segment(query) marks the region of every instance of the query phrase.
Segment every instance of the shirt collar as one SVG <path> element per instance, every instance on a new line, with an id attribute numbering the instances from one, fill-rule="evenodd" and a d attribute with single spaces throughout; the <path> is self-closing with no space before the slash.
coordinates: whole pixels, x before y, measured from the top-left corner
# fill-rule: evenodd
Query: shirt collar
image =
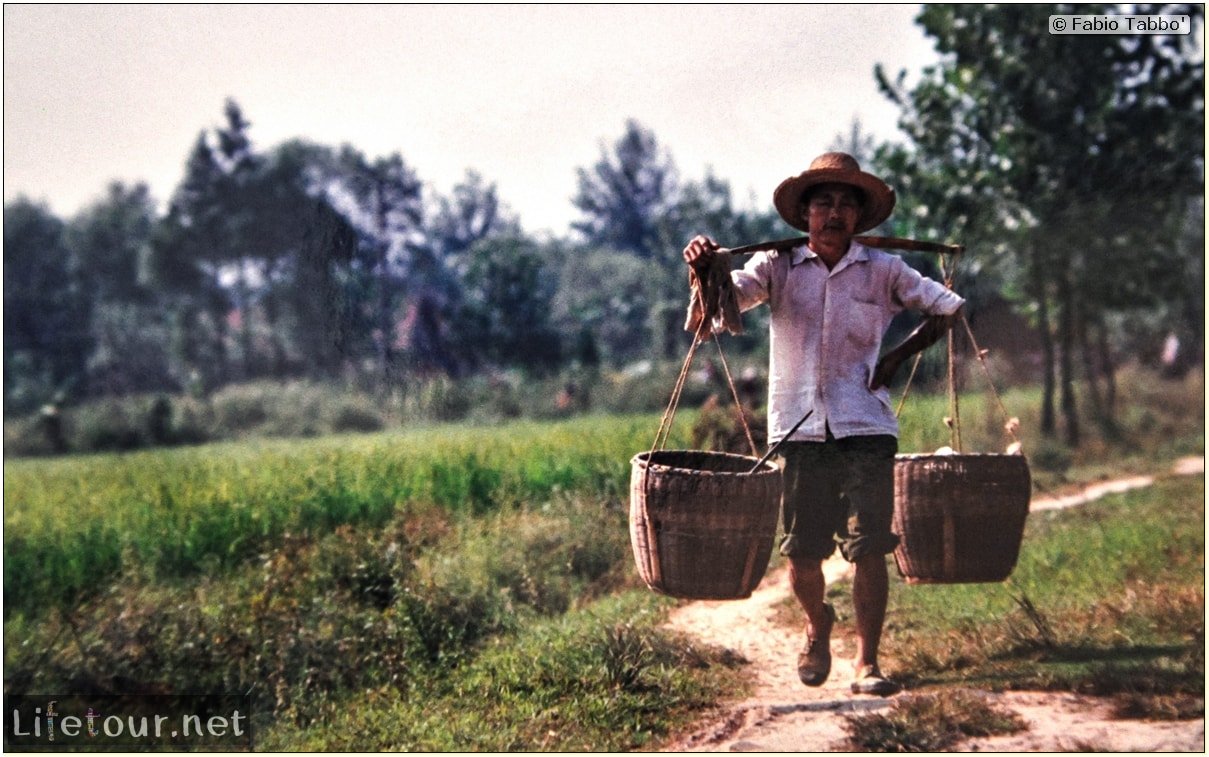
<path id="1" fill-rule="evenodd" d="M 844 256 L 838 263 L 833 272 L 851 263 L 869 260 L 868 248 L 853 240 Z M 792 248 L 791 267 L 798 265 L 808 259 L 819 257 L 806 243 Z"/>

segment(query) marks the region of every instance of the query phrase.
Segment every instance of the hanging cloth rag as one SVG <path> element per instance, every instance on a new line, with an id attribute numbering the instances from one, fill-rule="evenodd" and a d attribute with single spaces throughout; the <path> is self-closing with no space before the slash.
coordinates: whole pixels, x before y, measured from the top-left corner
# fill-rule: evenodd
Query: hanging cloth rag
<path id="1" fill-rule="evenodd" d="M 700 268 L 690 267 L 689 280 L 692 297 L 684 330 L 697 334 L 700 339 L 707 340 L 710 334 L 718 334 L 724 330 L 734 335 L 742 335 L 744 331 L 738 300 L 731 276 L 732 254 L 720 250 L 713 255 L 707 265 Z M 709 328 L 703 328 L 703 323 L 709 323 Z"/>

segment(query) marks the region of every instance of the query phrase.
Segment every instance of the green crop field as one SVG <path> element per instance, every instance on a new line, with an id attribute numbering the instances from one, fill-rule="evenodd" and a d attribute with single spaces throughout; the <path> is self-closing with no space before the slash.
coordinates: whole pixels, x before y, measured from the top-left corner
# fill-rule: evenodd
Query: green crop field
<path id="1" fill-rule="evenodd" d="M 745 671 L 733 654 L 670 635 L 659 623 L 672 602 L 642 588 L 633 566 L 627 526 L 629 459 L 653 444 L 658 415 L 599 416 L 560 421 L 434 426 L 369 434 L 235 443 L 113 454 L 7 461 L 5 473 L 5 692 L 126 690 L 240 692 L 249 696 L 257 715 L 257 748 L 280 750 L 645 750 L 717 700 L 744 691 Z M 961 588 L 897 591 L 887 644 L 891 669 L 913 686 L 976 685 L 1082 687 L 1122 694 L 1110 681 L 1126 680 L 1146 712 L 1175 695 L 1183 717 L 1202 690 L 1203 658 L 1188 650 L 1204 633 L 1192 620 L 1203 611 L 1203 483 L 1165 483 L 1089 516 L 1031 517 L 1026 549 L 1012 581 L 990 593 Z M 1140 384 L 1113 435 L 1091 435 L 1079 450 L 1069 450 L 1036 434 L 1035 391 L 1009 391 L 1003 403 L 1019 420 L 1039 493 L 1122 473 L 1165 471 L 1180 454 L 1203 454 L 1203 397 L 1192 384 L 1186 394 Z M 901 451 L 926 451 L 951 442 L 946 397 L 911 397 L 902 419 Z M 968 451 L 996 451 L 1009 444 L 998 405 L 975 393 L 962 399 L 963 444 Z M 667 446 L 685 448 L 697 415 L 684 411 Z"/>
<path id="2" fill-rule="evenodd" d="M 481 514 L 503 507 L 548 500 L 555 492 L 579 492 L 607 497 L 626 497 L 630 457 L 652 444 L 657 417 L 599 417 L 559 423 L 519 423 L 501 427 L 446 427 L 360 436 L 329 437 L 313 440 L 227 444 L 196 448 L 8 462 L 5 473 L 4 556 L 6 614 L 73 599 L 104 584 L 107 578 L 135 565 L 167 575 L 184 575 L 204 567 L 237 565 L 287 533 L 323 533 L 341 524 L 379 524 L 417 504 L 435 504 L 455 513 Z"/>

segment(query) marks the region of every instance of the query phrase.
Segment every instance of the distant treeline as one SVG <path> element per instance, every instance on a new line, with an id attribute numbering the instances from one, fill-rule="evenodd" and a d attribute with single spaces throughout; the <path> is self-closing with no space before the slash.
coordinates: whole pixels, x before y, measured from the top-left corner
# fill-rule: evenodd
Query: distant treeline
<path id="1" fill-rule="evenodd" d="M 655 135 L 633 119 L 593 166 L 579 168 L 572 203 L 581 216 L 561 238 L 529 235 L 490 182 L 471 169 L 448 197 L 432 190 L 399 153 L 372 159 L 349 144 L 335 148 L 296 139 L 259 152 L 239 103 L 227 101 L 222 127 L 201 131 L 163 213 L 145 185 L 114 184 L 92 205 L 66 221 L 28 198 L 6 204 L 4 222 L 4 370 L 6 414 L 97 396 L 151 391 L 207 393 L 225 385 L 256 379 L 350 380 L 380 393 L 431 376 L 463 377 L 514 368 L 538 377 L 572 366 L 611 366 L 683 355 L 686 283 L 679 249 L 698 232 L 732 245 L 792 235 L 770 208 L 737 208 L 728 181 L 712 174 L 685 182 Z M 1047 18 L 1058 6 L 926 6 L 918 20 L 944 57 L 908 87 L 905 75 L 874 71 L 884 94 L 900 106 L 905 143 L 875 144 L 855 122 L 826 149 L 846 149 L 898 190 L 898 209 L 879 233 L 963 243 L 969 254 L 956 260 L 912 259 L 931 275 L 947 277 L 977 308 L 1005 303 L 1039 335 L 1038 373 L 1044 384 L 1043 429 L 1078 444 L 1075 386 L 1081 381 L 1098 411 L 1113 417 L 1115 367 L 1128 358 L 1156 358 L 1165 339 L 1178 339 L 1177 363 L 1198 365 L 1203 355 L 1204 60 L 1196 43 L 1203 30 L 1203 5 L 1162 8 L 1162 12 L 1191 15 L 1196 33 L 1190 36 L 1050 35 Z M 754 315 L 740 351 L 764 349 L 760 315 Z M 786 176 L 802 170 L 811 156 L 796 148 L 786 156 Z"/>
<path id="2" fill-rule="evenodd" d="M 224 127 L 200 135 L 186 163 L 185 175 L 162 215 L 145 185 L 111 184 L 106 195 L 71 220 L 60 220 L 38 203 L 22 199 L 5 206 L 5 402 L 7 411 L 26 411 L 56 399 L 153 391 L 206 393 L 229 383 L 265 378 L 354 379 L 371 386 L 389 386 L 416 376 L 459 376 L 515 367 L 543 375 L 571 362 L 583 365 L 620 364 L 652 356 L 652 343 L 670 355 L 682 349 L 681 321 L 687 300 L 680 246 L 699 230 L 729 241 L 785 235 L 774 215 L 735 209 L 728 184 L 714 178 L 681 184 L 671 160 L 636 121 L 597 166 L 580 172 L 580 193 L 573 200 L 586 217 L 566 239 L 539 239 L 527 233 L 487 181 L 470 171 L 448 198 L 431 190 L 398 154 L 372 161 L 348 145 L 335 149 L 295 139 L 262 153 L 252 149 L 248 122 L 236 101 L 227 101 Z"/>

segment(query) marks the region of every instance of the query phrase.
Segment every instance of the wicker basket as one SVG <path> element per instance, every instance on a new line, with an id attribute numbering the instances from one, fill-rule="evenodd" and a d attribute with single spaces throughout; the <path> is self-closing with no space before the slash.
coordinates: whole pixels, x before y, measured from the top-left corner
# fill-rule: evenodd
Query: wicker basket
<path id="1" fill-rule="evenodd" d="M 1031 480 L 1026 459 L 1019 455 L 993 454 L 964 454 L 942 455 L 897 455 L 895 467 L 895 499 L 894 530 L 902 539 L 894 554 L 898 570 L 908 583 L 971 583 L 1004 581 L 1012 572 L 1018 557 L 1031 496 Z"/>
<path id="2" fill-rule="evenodd" d="M 767 569 L 776 533 L 782 489 L 781 470 L 768 461 L 752 474 L 757 458 L 718 452 L 692 451 L 657 451 L 639 454 L 632 459 L 630 524 L 631 542 L 639 573 L 652 590 L 675 597 L 694 599 L 742 599 L 751 595 Z"/>

